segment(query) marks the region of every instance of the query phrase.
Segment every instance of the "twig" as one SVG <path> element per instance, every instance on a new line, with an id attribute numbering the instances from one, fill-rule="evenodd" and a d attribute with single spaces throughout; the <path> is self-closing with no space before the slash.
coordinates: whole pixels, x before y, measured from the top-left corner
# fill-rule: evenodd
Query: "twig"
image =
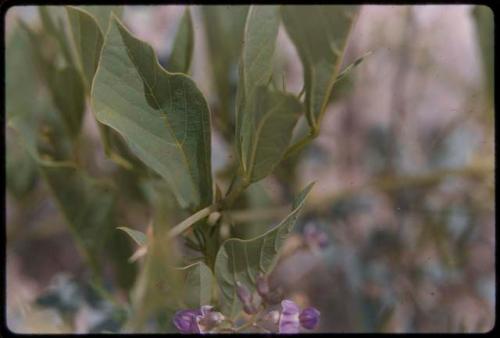
<path id="1" fill-rule="evenodd" d="M 195 213 L 190 216 L 183 221 L 176 225 L 170 230 L 168 234 L 169 238 L 173 238 L 179 235 L 188 229 L 192 225 L 198 221 L 206 217 L 212 212 L 216 210 L 216 205 L 211 205 L 207 207 L 202 209 Z"/>

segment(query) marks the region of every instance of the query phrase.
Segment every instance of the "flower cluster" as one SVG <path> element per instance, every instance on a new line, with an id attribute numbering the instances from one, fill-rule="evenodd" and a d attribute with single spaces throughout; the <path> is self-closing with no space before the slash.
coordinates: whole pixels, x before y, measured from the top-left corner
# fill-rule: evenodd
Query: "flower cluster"
<path id="1" fill-rule="evenodd" d="M 277 310 L 270 310 L 277 307 L 279 294 L 276 292 L 271 292 L 266 278 L 262 275 L 257 278 L 255 287 L 260 300 L 255 298 L 255 295 L 243 284 L 237 281 L 237 295 L 243 306 L 243 311 L 251 317 L 248 322 L 238 327 L 233 327 L 234 323 L 230 320 L 225 318 L 220 312 L 214 311 L 213 306 L 205 305 L 198 309 L 190 309 L 178 311 L 175 315 L 173 320 L 174 324 L 181 333 L 201 333 L 222 332 L 224 326 L 228 323 L 231 327 L 227 329 L 231 332 L 238 332 L 251 326 L 268 332 L 289 333 L 299 333 L 301 328 L 311 330 L 317 327 L 321 313 L 313 307 L 309 307 L 301 311 L 298 305 L 293 301 L 286 299 L 281 301 L 281 309 Z"/>
<path id="2" fill-rule="evenodd" d="M 213 329 L 226 318 L 219 312 L 214 311 L 212 306 L 205 305 L 198 309 L 189 309 L 178 311 L 174 316 L 173 322 L 177 329 L 182 333 L 208 333 Z"/>
<path id="3" fill-rule="evenodd" d="M 278 333 L 298 333 L 301 327 L 308 329 L 314 329 L 318 325 L 320 316 L 320 312 L 316 309 L 312 307 L 308 307 L 301 312 L 299 306 L 291 300 L 286 299 L 281 302 L 282 311 L 279 316 L 278 325 Z"/>

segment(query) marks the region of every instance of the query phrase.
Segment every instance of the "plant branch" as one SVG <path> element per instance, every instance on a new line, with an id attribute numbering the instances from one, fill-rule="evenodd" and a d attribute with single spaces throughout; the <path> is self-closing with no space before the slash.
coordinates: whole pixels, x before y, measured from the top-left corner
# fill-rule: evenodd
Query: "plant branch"
<path id="1" fill-rule="evenodd" d="M 224 198 L 221 202 L 221 209 L 229 209 L 236 200 L 240 195 L 250 184 L 249 180 L 245 178 L 241 178 L 238 174 L 233 180 Z"/>
<path id="2" fill-rule="evenodd" d="M 181 222 L 176 225 L 170 230 L 168 234 L 169 238 L 173 238 L 179 235 L 191 227 L 191 225 L 208 216 L 209 214 L 217 209 L 217 205 L 211 205 L 204 208 L 193 214 Z"/>

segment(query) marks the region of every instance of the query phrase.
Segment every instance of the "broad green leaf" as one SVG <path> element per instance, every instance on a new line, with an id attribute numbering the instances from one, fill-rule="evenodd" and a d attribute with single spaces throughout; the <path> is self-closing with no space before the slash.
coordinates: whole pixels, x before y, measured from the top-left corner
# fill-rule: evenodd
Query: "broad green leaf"
<path id="1" fill-rule="evenodd" d="M 206 101 L 194 82 L 188 76 L 181 74 L 172 74 L 161 68 L 151 46 L 135 37 L 114 17 L 105 38 L 99 66 L 95 76 L 91 93 L 91 106 L 99 122 L 106 124 L 120 133 L 137 156 L 166 180 L 182 207 L 194 209 L 211 204 L 212 186 L 210 156 L 210 116 Z"/>
<path id="2" fill-rule="evenodd" d="M 58 45 L 63 56 L 65 61 L 65 65 L 74 65 L 74 61 L 71 52 L 70 44 L 68 36 L 65 27 L 64 16 L 62 8 L 55 6 L 39 6 L 38 10 L 42 23 L 44 30 L 57 41 Z"/>
<path id="3" fill-rule="evenodd" d="M 179 269 L 179 270 L 184 272 L 183 289 L 182 293 L 183 297 L 183 301 L 188 308 L 199 308 L 203 305 L 208 305 L 212 303 L 213 290 L 215 286 L 215 281 L 211 270 L 204 262 L 198 262 Z"/>
<path id="4" fill-rule="evenodd" d="M 253 97 L 254 102 L 252 105 L 253 109 L 252 114 L 247 114 L 252 118 L 245 119 L 242 127 L 244 131 L 242 137 L 244 141 L 242 145 L 248 144 L 248 148 L 244 149 L 242 155 L 244 161 L 244 173 L 250 182 L 254 182 L 259 180 L 270 174 L 282 158 L 289 145 L 293 130 L 297 122 L 302 110 L 302 106 L 295 96 L 282 93 L 278 91 L 272 91 L 263 87 L 259 87 Z"/>
<path id="5" fill-rule="evenodd" d="M 85 90 L 79 73 L 73 66 L 67 66 L 61 69 L 53 67 L 50 73 L 50 78 L 48 83 L 54 104 L 60 113 L 66 127 L 72 138 L 76 138 L 80 131 L 83 120 L 83 115 L 85 111 Z"/>
<path id="6" fill-rule="evenodd" d="M 224 242 L 217 255 L 215 265 L 215 275 L 220 291 L 222 310 L 224 314 L 233 317 L 241 310 L 242 306 L 236 294 L 236 282 L 239 282 L 247 286 L 251 291 L 255 291 L 255 281 L 257 276 L 261 273 L 266 274 L 274 267 L 279 249 L 292 230 L 302 207 L 308 194 L 311 189 L 313 184 L 309 184 L 295 199 L 291 213 L 279 224 L 260 236 L 250 240 L 230 239 Z"/>
<path id="7" fill-rule="evenodd" d="M 285 27 L 298 52 L 303 65 L 304 75 L 306 114 L 310 127 L 317 131 L 323 114 L 325 110 L 335 81 L 337 77 L 350 31 L 358 10 L 358 6 L 319 5 L 297 6 L 286 5 L 282 9 L 282 16 Z"/>
<path id="8" fill-rule="evenodd" d="M 301 104 L 295 97 L 276 91 L 271 91 L 266 88 L 273 71 L 273 58 L 280 20 L 279 11 L 279 6 L 252 6 L 249 11 L 244 34 L 244 40 L 240 64 L 240 79 L 238 89 L 236 130 L 237 148 L 240 161 L 240 169 L 245 181 L 254 182 L 268 175 L 280 161 L 289 143 L 292 132 L 301 111 Z"/>
<path id="9" fill-rule="evenodd" d="M 238 103 L 240 106 L 245 104 L 255 93 L 258 87 L 267 85 L 271 76 L 273 67 L 272 63 L 274 54 L 280 20 L 279 11 L 279 6 L 251 6 L 248 14 L 245 29 L 240 65 L 240 81 L 238 91 L 239 98 Z"/>
<path id="10" fill-rule="evenodd" d="M 86 90 L 90 92 L 90 88 L 98 63 L 103 41 L 103 35 L 95 19 L 87 12 L 77 7 L 67 6 L 66 8 L 78 60 L 86 86 Z"/>
<path id="11" fill-rule="evenodd" d="M 104 35 L 106 31 L 111 13 L 115 13 L 115 15 L 121 15 L 122 10 L 122 6 L 66 6 L 71 31 L 76 52 L 76 60 L 81 70 L 86 92 L 90 94 L 91 85 L 97 68 L 102 47 Z M 105 153 L 112 161 L 129 170 L 134 168 L 143 169 L 140 162 L 130 151 L 124 143 L 124 141 L 119 135 L 106 125 L 98 123 L 99 130 Z"/>
<path id="12" fill-rule="evenodd" d="M 109 20 L 112 13 L 120 17 L 123 10 L 122 6 L 66 6 L 70 27 L 77 56 L 77 59 L 82 71 L 88 91 L 90 91 L 90 87 L 98 64 L 104 35 L 107 30 Z"/>
<path id="13" fill-rule="evenodd" d="M 118 18 L 122 18 L 124 6 L 100 5 L 85 5 L 77 7 L 87 12 L 92 15 L 92 16 L 96 21 L 101 31 L 104 35 L 107 31 L 112 13 Z"/>
<path id="14" fill-rule="evenodd" d="M 169 72 L 176 73 L 188 73 L 191 64 L 194 42 L 194 34 L 191 14 L 189 8 L 186 8 L 185 12 L 182 18 L 175 37 L 172 52 L 169 58 L 168 64 L 166 68 Z"/>
<path id="15" fill-rule="evenodd" d="M 21 114 L 31 114 L 35 108 L 34 101 L 34 97 L 30 95 L 26 95 L 26 93 L 36 93 L 37 89 L 37 83 L 33 79 L 33 75 L 36 71 L 30 56 L 30 49 L 31 47 L 29 37 L 24 30 L 16 25 L 13 29 L 12 35 L 7 43 L 5 52 L 6 90 L 5 96 L 6 100 L 6 114 L 7 118 Z"/>
<path id="16" fill-rule="evenodd" d="M 140 246 L 148 245 L 147 244 L 147 236 L 143 232 L 126 227 L 120 227 L 116 228 L 119 229 L 123 231 L 129 235 L 134 241 L 136 243 Z"/>
<path id="17" fill-rule="evenodd" d="M 475 23 L 482 57 L 485 82 L 485 89 L 487 93 L 487 99 L 491 109 L 493 106 L 494 78 L 494 29 L 493 12 L 490 7 L 483 5 L 478 5 L 474 7 L 473 16 Z"/>
<path id="18" fill-rule="evenodd" d="M 40 6 L 39 9 L 44 22 L 44 29 L 40 32 L 35 32 L 25 24 L 21 25 L 29 37 L 31 44 L 31 49 L 37 69 L 42 81 L 44 81 L 54 105 L 64 124 L 69 136 L 73 139 L 77 138 L 81 129 L 85 107 L 85 92 L 81 77 L 78 72 L 69 56 L 69 50 L 65 52 L 68 47 L 65 33 L 62 24 L 57 29 L 52 21 L 51 17 L 48 13 L 53 11 L 52 7 Z M 58 41 L 57 48 L 46 48 L 47 44 L 54 43 L 54 39 Z M 66 61 L 61 63 L 57 59 L 63 59 Z"/>
<path id="19" fill-rule="evenodd" d="M 45 165 L 43 168 L 44 174 L 66 218 L 70 222 L 72 231 L 74 231 L 77 238 L 83 246 L 90 252 L 98 252 L 102 247 L 106 238 L 105 234 L 109 232 L 112 221 L 110 212 L 113 204 L 113 198 L 109 189 L 94 182 L 89 178 L 82 174 L 75 168 L 68 166 L 57 166 L 57 167 Z"/>
<path id="20" fill-rule="evenodd" d="M 22 116 L 34 114 L 37 106 L 34 95 L 26 95 L 26 93 L 37 93 L 37 84 L 32 77 L 35 71 L 29 55 L 30 49 L 30 42 L 28 37 L 25 32 L 16 25 L 6 47 L 5 53 L 6 87 L 6 112 L 7 120 L 15 116 Z M 8 128 L 6 131 L 6 178 L 7 188 L 9 192 L 18 198 L 20 198 L 30 191 L 37 179 L 37 166 L 23 144 L 14 133 L 9 133 Z"/>
<path id="21" fill-rule="evenodd" d="M 203 5 L 201 9 L 210 57 L 210 63 L 212 71 L 219 103 L 219 111 L 221 122 L 221 129 L 225 130 L 224 134 L 230 141 L 234 136 L 234 113 L 235 99 L 238 79 L 237 75 L 238 63 L 240 56 L 243 39 L 243 35 L 245 23 L 249 8 L 249 5 Z"/>

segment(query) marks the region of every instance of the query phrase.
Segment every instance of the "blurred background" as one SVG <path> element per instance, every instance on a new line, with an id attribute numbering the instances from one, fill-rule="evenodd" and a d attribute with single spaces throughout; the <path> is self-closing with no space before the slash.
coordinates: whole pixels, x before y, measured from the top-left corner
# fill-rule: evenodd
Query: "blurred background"
<path id="1" fill-rule="evenodd" d="M 272 275 L 272 283 L 302 306 L 316 306 L 321 312 L 320 332 L 483 332 L 492 329 L 495 320 L 494 113 L 492 89 L 492 45 L 486 38 L 493 28 L 492 13 L 488 8 L 465 5 L 386 6 L 364 5 L 353 29 L 344 59 L 344 68 L 366 53 L 372 52 L 336 85 L 318 138 L 299 154 L 279 166 L 273 175 L 253 185 L 241 200 L 232 217 L 241 225 L 232 235 L 244 238 L 252 237 L 278 222 L 288 210 L 293 194 L 313 180 L 317 182 L 292 235 L 286 243 L 278 265 Z M 14 136 L 7 129 L 7 215 L 6 318 L 9 329 L 18 332 L 114 332 L 120 329 L 124 316 L 111 301 L 100 301 L 87 284 L 87 269 L 47 185 L 15 144 Z M 191 6 L 196 39 L 191 74 L 208 101 L 212 112 L 213 172 L 218 181 L 224 182 L 233 158 L 230 122 L 237 79 L 237 57 L 232 57 L 223 67 L 213 56 L 214 39 L 208 28 L 211 13 L 198 6 Z M 124 21 L 133 33 L 153 46 L 161 60 L 168 56 L 185 6 L 125 6 Z M 279 34 L 276 52 L 276 77 L 280 82 L 284 71 L 287 90 L 298 94 L 302 87 L 302 66 L 293 45 L 282 26 Z M 152 207 L 139 198 L 127 202 L 121 207 L 120 224 L 145 231 Z M 114 171 L 99 145 L 99 135 L 91 113 L 86 112 L 83 132 L 89 143 L 87 156 L 106 172 Z M 35 27 L 40 24 L 37 9 L 29 6 L 10 8 L 6 17 L 7 47 L 18 18 Z M 110 288 L 117 304 L 124 303 L 123 291 Z M 308 236 L 308 228 L 327 235 L 319 244 L 315 236 Z M 227 97 L 221 98 L 219 78 L 226 78 Z"/>

